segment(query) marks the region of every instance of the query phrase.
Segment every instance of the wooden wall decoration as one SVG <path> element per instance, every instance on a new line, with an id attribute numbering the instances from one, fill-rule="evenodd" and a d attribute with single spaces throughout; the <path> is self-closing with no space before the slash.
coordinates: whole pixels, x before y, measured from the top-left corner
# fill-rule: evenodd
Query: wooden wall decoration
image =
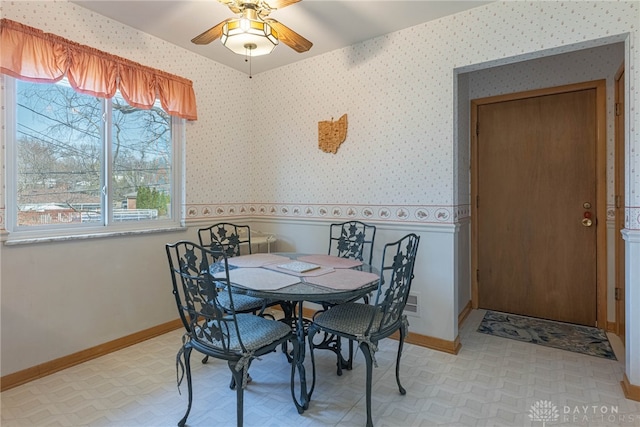
<path id="1" fill-rule="evenodd" d="M 345 141 L 347 132 L 347 114 L 343 114 L 338 121 L 329 121 L 320 121 L 318 124 L 318 128 L 319 148 L 323 151 L 329 153 L 336 153 L 340 145 Z"/>

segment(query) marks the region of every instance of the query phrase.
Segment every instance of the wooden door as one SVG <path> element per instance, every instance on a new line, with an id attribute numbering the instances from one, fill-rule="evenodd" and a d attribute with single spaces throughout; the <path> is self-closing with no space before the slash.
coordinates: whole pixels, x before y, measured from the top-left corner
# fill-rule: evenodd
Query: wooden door
<path id="1" fill-rule="evenodd" d="M 623 65 L 616 75 L 615 80 L 615 88 L 616 92 L 615 103 L 615 176 L 615 231 L 616 285 L 615 289 L 617 334 L 624 344 L 625 340 L 625 251 L 624 240 L 621 233 L 624 227 L 625 205 L 624 188 L 625 182 L 624 155 L 625 137 L 624 133 L 625 123 L 625 116 L 624 112 L 625 100 L 625 84 L 624 79 L 625 73 Z"/>
<path id="2" fill-rule="evenodd" d="M 474 101 L 476 128 L 474 153 L 475 203 L 473 227 L 476 271 L 475 285 L 479 308 L 488 309 L 591 326 L 596 325 L 598 309 L 597 215 L 604 210 L 598 195 L 598 148 L 599 126 L 597 101 L 600 97 L 596 88 L 579 86 L 576 90 L 563 89 L 556 93 L 532 93 Z"/>

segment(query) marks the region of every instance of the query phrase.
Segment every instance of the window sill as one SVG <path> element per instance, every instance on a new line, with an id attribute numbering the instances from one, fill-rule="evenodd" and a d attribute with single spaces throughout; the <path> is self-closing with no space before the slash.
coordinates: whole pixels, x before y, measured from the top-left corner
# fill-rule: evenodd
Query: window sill
<path id="1" fill-rule="evenodd" d="M 6 233 L 0 237 L 6 246 L 29 244 L 82 240 L 110 237 L 118 237 L 140 235 L 167 232 L 184 231 L 188 227 L 177 225 L 172 226 L 138 229 L 126 229 L 116 230 L 112 229 L 108 231 L 95 231 L 95 230 L 84 232 L 77 231 L 72 233 L 65 234 L 33 236 L 33 234 L 25 235 L 25 233 Z"/>

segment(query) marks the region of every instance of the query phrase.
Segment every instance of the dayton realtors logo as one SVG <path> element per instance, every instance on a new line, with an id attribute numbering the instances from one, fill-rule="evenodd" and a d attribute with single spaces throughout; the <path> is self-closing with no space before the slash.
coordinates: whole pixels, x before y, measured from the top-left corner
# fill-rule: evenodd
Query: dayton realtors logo
<path id="1" fill-rule="evenodd" d="M 552 422 L 558 420 L 560 416 L 559 412 L 557 408 L 552 402 L 548 401 L 541 401 L 536 402 L 531 408 L 529 412 L 529 418 L 534 421 L 542 422 L 542 426 L 545 427 L 547 422 Z"/>
<path id="2" fill-rule="evenodd" d="M 617 425 L 628 423 L 635 425 L 640 421 L 640 414 L 619 414 L 619 409 L 617 405 L 576 405 L 574 406 L 563 406 L 562 422 L 569 423 L 594 423 L 598 424 L 609 423 Z"/>
<path id="3" fill-rule="evenodd" d="M 597 424 L 610 423 L 619 425 L 624 424 L 630 424 L 634 425 L 640 421 L 640 414 L 619 414 L 619 410 L 618 406 L 612 405 L 578 405 L 572 406 L 566 405 L 559 408 L 550 401 L 542 400 L 536 402 L 531 407 L 529 411 L 529 418 L 534 422 L 542 422 L 542 426 L 546 427 L 547 423 L 558 422 L 576 424 Z"/>

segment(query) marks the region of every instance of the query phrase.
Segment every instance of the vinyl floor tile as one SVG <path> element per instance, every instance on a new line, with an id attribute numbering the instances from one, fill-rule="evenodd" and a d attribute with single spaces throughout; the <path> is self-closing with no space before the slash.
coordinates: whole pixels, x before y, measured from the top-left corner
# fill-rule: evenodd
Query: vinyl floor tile
<path id="1" fill-rule="evenodd" d="M 546 426 L 640 426 L 640 403 L 625 399 L 619 384 L 624 372 L 622 345 L 611 341 L 619 361 L 603 359 L 482 334 L 475 331 L 485 312 L 480 310 L 472 312 L 460 330 L 462 349 L 458 355 L 452 355 L 405 343 L 401 367 L 401 380 L 408 393 L 404 396 L 399 394 L 395 380 L 395 358 L 398 342 L 390 339 L 381 341 L 376 358 L 380 366 L 373 371 L 373 417 L 376 427 L 431 426 L 543 426 L 542 420 L 532 415 L 533 406 L 542 401 L 550 403 L 557 410 L 557 417 L 545 420 Z M 99 427 L 175 426 L 184 413 L 187 403 L 186 380 L 177 391 L 175 357 L 181 342 L 182 331 L 178 330 L 0 393 L 2 427 L 94 426 Z M 252 381 L 245 391 L 245 425 L 273 427 L 362 426 L 366 420 L 364 392 L 365 374 L 363 356 L 357 351 L 353 370 L 336 376 L 336 359 L 332 352 L 316 351 L 317 380 L 309 409 L 299 415 L 291 400 L 289 381 L 290 365 L 279 351 L 254 361 L 251 368 Z M 194 352 L 192 358 L 194 381 L 194 402 L 187 426 L 234 426 L 236 422 L 236 393 L 229 389 L 230 374 L 226 363 L 212 359 L 206 364 L 200 363 L 202 356 Z M 307 362 L 308 381 L 310 385 L 310 366 Z"/>

